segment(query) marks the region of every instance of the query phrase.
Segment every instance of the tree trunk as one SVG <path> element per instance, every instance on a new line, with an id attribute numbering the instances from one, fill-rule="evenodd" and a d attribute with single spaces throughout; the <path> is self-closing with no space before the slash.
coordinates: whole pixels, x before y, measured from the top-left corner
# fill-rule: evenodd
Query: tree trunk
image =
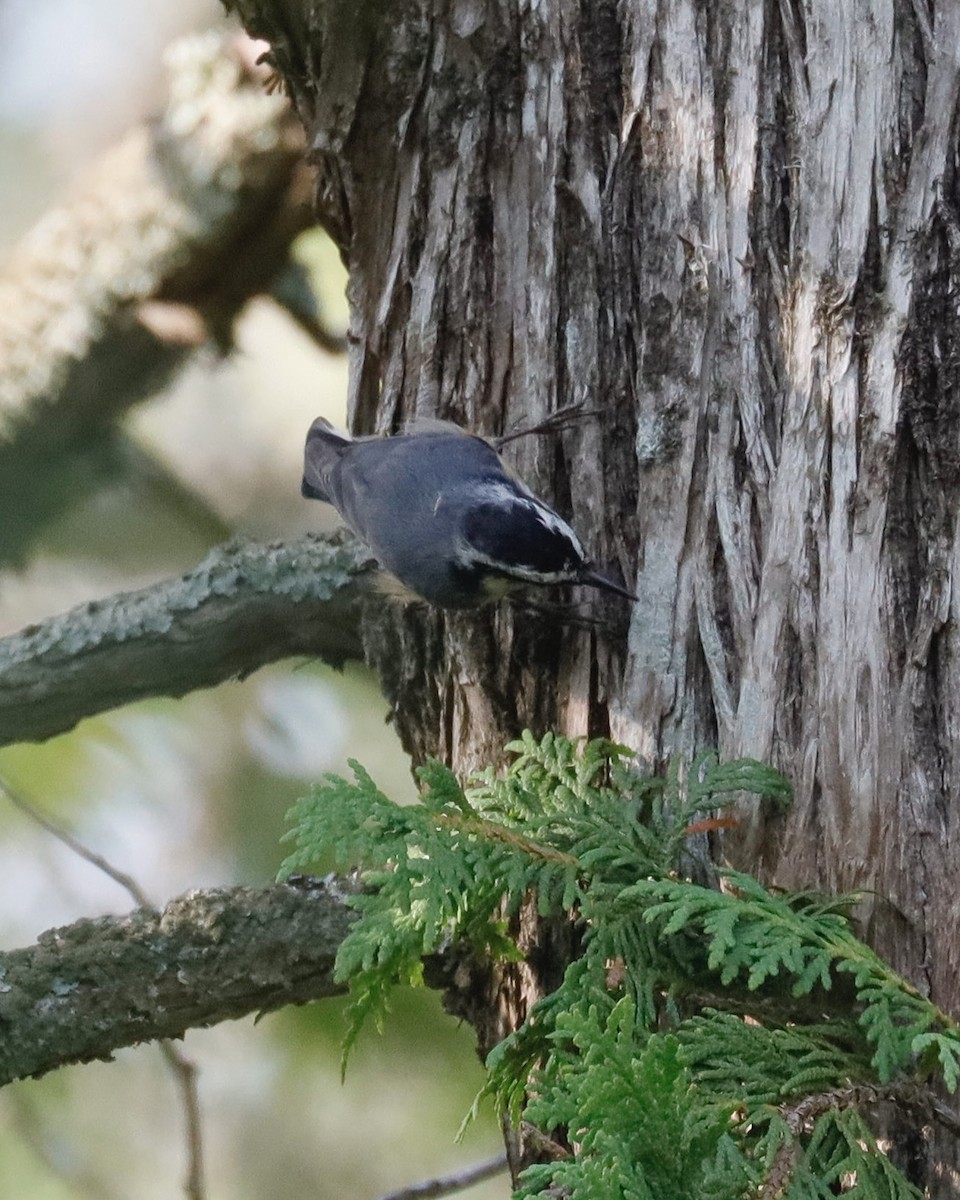
<path id="1" fill-rule="evenodd" d="M 605 622 L 594 631 L 514 610 L 452 618 L 413 607 L 367 629 L 367 645 L 414 758 L 436 753 L 461 770 L 489 761 L 520 727 L 615 737 L 655 762 L 676 751 L 717 744 L 723 756 L 751 755 L 782 768 L 796 787 L 792 810 L 778 819 L 757 812 L 723 850 L 739 865 L 787 887 L 872 890 L 868 935 L 880 951 L 943 1008 L 960 1010 L 956 915 L 960 852 L 954 798 L 960 782 L 960 659 L 954 583 L 960 498 L 960 200 L 956 179 L 960 20 L 957 0 L 541 0 L 368 1 L 361 19 L 347 0 L 235 0 L 250 30 L 268 39 L 306 127 L 318 172 L 318 208 L 350 264 L 352 419 L 357 431 L 388 430 L 414 414 L 442 415 L 492 435 L 579 401 L 603 411 L 560 436 L 513 442 L 511 458 L 528 483 L 570 516 L 593 554 L 619 565 L 640 596 L 627 629 L 615 601 L 595 601 Z M 957 1146 L 914 1141 L 912 1175 L 934 1197 L 956 1195 Z"/>

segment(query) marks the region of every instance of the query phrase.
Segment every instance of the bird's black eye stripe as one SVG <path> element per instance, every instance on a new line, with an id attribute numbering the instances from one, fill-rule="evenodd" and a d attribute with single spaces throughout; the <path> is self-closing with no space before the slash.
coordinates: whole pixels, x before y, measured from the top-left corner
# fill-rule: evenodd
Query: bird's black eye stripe
<path id="1" fill-rule="evenodd" d="M 486 560 L 545 574 L 563 574 L 580 566 L 580 557 L 570 537 L 538 517 L 535 503 L 519 499 L 508 505 L 497 503 L 483 503 L 473 506 L 465 516 L 463 533 L 467 543 Z"/>

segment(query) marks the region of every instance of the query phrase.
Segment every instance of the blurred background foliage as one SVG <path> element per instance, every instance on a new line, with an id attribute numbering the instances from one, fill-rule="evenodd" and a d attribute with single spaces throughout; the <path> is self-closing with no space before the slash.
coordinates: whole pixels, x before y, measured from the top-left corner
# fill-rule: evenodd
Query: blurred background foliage
<path id="1" fill-rule="evenodd" d="M 180 701 L 152 700 L 84 722 L 77 730 L 43 745 L 0 749 L 0 777 L 137 881 L 158 904 L 191 887 L 269 881 L 279 865 L 285 811 L 316 777 L 359 757 L 388 795 L 408 800 L 415 790 L 373 677 L 356 667 L 340 675 L 314 664 L 290 662 Z M 343 423 L 347 361 L 319 349 L 273 301 L 259 298 L 248 306 L 236 328 L 236 349 L 226 359 L 206 351 L 167 389 L 128 415 L 124 429 L 147 454 L 139 469 L 112 479 L 51 524 L 20 569 L 0 574 L 0 635 L 87 600 L 142 586 L 193 567 L 211 545 L 237 531 L 259 538 L 286 538 L 332 523 L 330 513 L 298 495 L 304 430 L 318 412 Z M 497 1152 L 499 1137 L 489 1112 L 455 1146 L 454 1135 L 482 1079 L 470 1034 L 441 1013 L 437 997 L 421 992 L 406 996 L 381 1040 L 371 1035 L 360 1044 L 343 1087 L 339 1078 L 340 1002 L 330 1002 L 188 1034 L 184 1048 L 199 1068 L 208 1196 L 252 1200 L 289 1196 L 364 1199 Z M 159 104 L 164 87 L 163 51 L 172 39 L 191 30 L 228 27 L 215 0 L 0 0 L 0 253 L 4 253 L 96 154 Z M 0 1093 L 0 1195 L 50 1200 L 83 1197 L 173 1198 L 181 1195 L 186 1153 L 178 1092 L 155 1046 L 118 1053 L 115 1063 L 73 1067 Z M 26 944 L 49 926 L 132 907 L 123 890 L 0 799 L 0 938 L 5 949 Z M 337 253 L 319 232 L 307 232 L 295 247 L 334 319 L 345 325 L 344 277 Z M 465 1192 L 477 1200 L 503 1199 L 509 1189 L 505 1177 Z"/>

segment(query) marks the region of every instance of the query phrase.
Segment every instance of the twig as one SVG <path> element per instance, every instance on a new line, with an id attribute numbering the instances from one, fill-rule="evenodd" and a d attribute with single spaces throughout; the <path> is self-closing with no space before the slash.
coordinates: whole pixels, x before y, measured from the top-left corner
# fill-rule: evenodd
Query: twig
<path id="1" fill-rule="evenodd" d="M 69 848 L 72 852 L 92 865 L 124 888 L 137 904 L 146 909 L 155 908 L 133 877 L 115 867 L 106 859 L 81 843 L 68 831 L 54 822 L 33 805 L 4 778 L 0 776 L 0 790 L 12 805 L 43 829 Z"/>
<path id="2" fill-rule="evenodd" d="M 421 1200 L 450 1195 L 466 1189 L 507 1170 L 507 1157 L 505 1153 L 478 1164 L 452 1173 L 448 1175 L 421 1182 L 383 1195 L 378 1200 Z"/>
<path id="3" fill-rule="evenodd" d="M 604 411 L 600 408 L 587 408 L 581 403 L 574 403 L 562 407 L 535 425 L 506 434 L 492 440 L 498 451 L 511 442 L 526 436 L 556 434 L 574 426 L 579 420 L 602 416 Z"/>
<path id="4" fill-rule="evenodd" d="M 158 1048 L 166 1061 L 179 1087 L 184 1118 L 187 1150 L 187 1170 L 183 1190 L 187 1200 L 204 1200 L 206 1194 L 204 1182 L 204 1159 L 202 1117 L 199 1101 L 196 1064 L 184 1055 L 170 1039 L 161 1039 Z"/>
<path id="5" fill-rule="evenodd" d="M 159 1048 L 171 1071 L 179 1089 L 185 1124 L 188 1169 L 184 1189 L 187 1200 L 205 1200 L 202 1121 L 197 1088 L 197 1067 L 168 1039 L 161 1039 Z M 1 776 L 0 788 L 13 806 L 75 853 L 124 888 L 135 902 L 143 908 L 156 910 L 144 891 L 133 877 L 113 865 L 104 857 L 84 845 L 71 833 L 51 820 L 15 789 Z"/>
<path id="6" fill-rule="evenodd" d="M 936 1098 L 932 1092 L 915 1084 L 894 1084 L 886 1086 L 859 1084 L 810 1095 L 793 1105 L 781 1105 L 781 1112 L 788 1126 L 795 1135 L 803 1132 L 813 1120 L 832 1109 L 858 1108 L 862 1109 L 884 1104 L 892 1104 L 913 1109 L 930 1120 L 935 1120 L 953 1133 L 960 1133 L 960 1117 Z"/>

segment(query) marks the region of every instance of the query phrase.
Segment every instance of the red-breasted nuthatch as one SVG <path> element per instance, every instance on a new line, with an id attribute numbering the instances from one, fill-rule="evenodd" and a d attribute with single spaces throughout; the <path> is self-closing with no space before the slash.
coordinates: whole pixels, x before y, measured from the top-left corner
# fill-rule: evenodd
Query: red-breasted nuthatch
<path id="1" fill-rule="evenodd" d="M 380 564 L 423 600 L 443 608 L 470 608 L 525 584 L 548 585 L 579 583 L 636 599 L 629 591 L 597 572 L 572 528 L 506 469 L 496 450 L 486 441 L 450 424 L 430 421 L 396 436 L 355 439 L 337 432 L 320 417 L 311 426 L 306 440 L 302 495 L 333 504 L 351 529 L 368 545 Z"/>

